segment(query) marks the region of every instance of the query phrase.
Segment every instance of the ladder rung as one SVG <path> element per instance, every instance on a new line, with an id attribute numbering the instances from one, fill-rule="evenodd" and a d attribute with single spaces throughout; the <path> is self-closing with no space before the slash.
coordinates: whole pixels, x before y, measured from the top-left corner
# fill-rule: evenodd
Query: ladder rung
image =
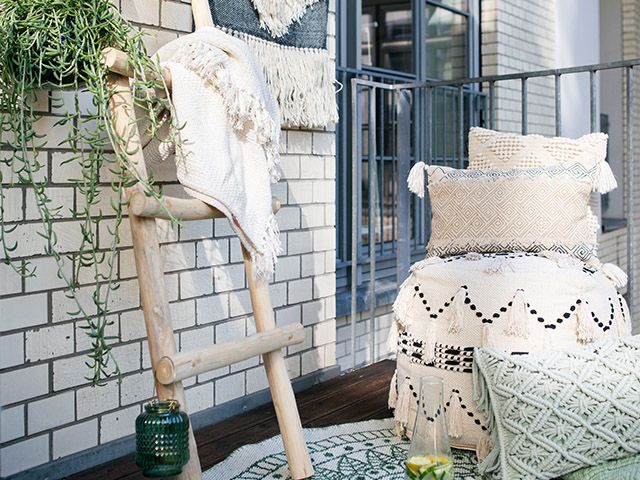
<path id="1" fill-rule="evenodd" d="M 162 198 L 164 205 L 154 198 L 146 196 L 143 192 L 136 192 L 129 196 L 129 211 L 138 216 L 151 217 L 165 219 L 170 219 L 167 210 L 176 218 L 182 220 L 195 220 L 215 218 L 221 218 L 225 216 L 222 212 L 202 201 L 197 199 L 186 199 L 164 196 Z M 274 197 L 272 199 L 272 209 L 275 214 L 280 208 L 280 201 Z"/>
<path id="2" fill-rule="evenodd" d="M 131 67 L 128 57 L 126 53 L 114 48 L 109 47 L 102 50 L 103 63 L 109 71 L 131 78 L 134 78 L 134 73 Z M 161 70 L 164 81 L 170 91 L 172 79 L 169 69 L 163 67 Z M 148 72 L 149 76 L 157 78 L 157 72 L 153 71 Z"/>
<path id="3" fill-rule="evenodd" d="M 255 356 L 278 350 L 286 346 L 300 343 L 305 339 L 304 327 L 300 324 L 291 324 L 227 343 L 210 346 L 190 352 L 183 352 L 161 358 L 155 368 L 157 380 L 165 386 L 206 372 L 242 361 Z"/>

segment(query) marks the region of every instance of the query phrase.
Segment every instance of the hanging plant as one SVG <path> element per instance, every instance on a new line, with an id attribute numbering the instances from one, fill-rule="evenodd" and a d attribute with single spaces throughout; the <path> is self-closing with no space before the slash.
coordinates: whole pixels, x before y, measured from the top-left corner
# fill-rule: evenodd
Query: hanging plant
<path id="1" fill-rule="evenodd" d="M 55 260 L 58 275 L 68 287 L 66 293 L 74 306 L 67 314 L 72 318 L 85 320 L 83 327 L 91 340 L 91 351 L 87 364 L 92 371 L 91 380 L 94 385 L 120 372 L 110 346 L 116 338 L 107 335 L 109 297 L 117 287 L 115 280 L 119 229 L 126 204 L 123 189 L 138 183 L 146 194 L 161 200 L 161 190 L 155 187 L 152 179 L 141 179 L 130 166 L 124 147 L 130 132 L 115 132 L 109 117 L 108 104 L 114 92 L 108 83 L 108 72 L 102 61 L 102 51 L 109 46 L 127 52 L 133 76 L 131 83 L 135 105 L 149 121 L 145 128 L 150 138 L 157 138 L 164 119 L 162 112 L 171 111 L 171 105 L 158 65 L 147 53 L 142 41 L 142 34 L 124 20 L 108 0 L 0 0 L 0 161 L 4 164 L 0 174 L 0 240 L 3 250 L 3 261 L 25 278 L 38 274 L 30 263 L 19 257 L 18 242 L 12 235 L 21 225 L 3 221 L 8 188 L 26 186 L 32 193 L 40 218 L 38 233 L 44 241 L 44 253 Z M 80 174 L 67 180 L 77 192 L 76 205 L 55 206 L 51 195 L 46 156 L 42 151 L 47 141 L 35 126 L 41 117 L 34 108 L 35 100 L 48 91 L 66 91 L 64 95 L 50 95 L 51 107 L 62 112 L 53 126 L 67 129 L 68 134 L 56 148 L 71 152 L 65 163 L 75 164 Z M 58 228 L 62 217 L 73 220 L 79 227 L 79 244 L 72 254 L 59 243 Z M 90 279 L 91 301 L 86 301 L 86 285 L 81 288 L 81 279 Z M 169 124 L 169 141 L 175 141 L 176 127 Z M 165 95 L 155 95 L 159 89 Z"/>

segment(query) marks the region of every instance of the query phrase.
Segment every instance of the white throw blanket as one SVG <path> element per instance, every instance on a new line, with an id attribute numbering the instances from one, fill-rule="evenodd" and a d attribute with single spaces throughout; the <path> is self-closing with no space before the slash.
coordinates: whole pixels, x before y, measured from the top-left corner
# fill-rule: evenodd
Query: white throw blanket
<path id="1" fill-rule="evenodd" d="M 278 106 L 268 89 L 260 67 L 245 43 L 215 28 L 205 28 L 173 41 L 161 48 L 158 53 L 161 64 L 170 70 L 172 78 L 172 97 L 175 108 L 174 122 L 181 127 L 180 133 L 181 145 L 175 150 L 178 179 L 188 193 L 222 211 L 229 219 L 232 227 L 252 256 L 256 277 L 267 277 L 271 274 L 281 248 L 277 223 L 272 212 L 271 183 L 279 180 L 279 152 L 280 122 Z M 174 150 L 172 145 L 157 144 L 146 147 L 156 150 L 150 154 L 166 159 Z"/>

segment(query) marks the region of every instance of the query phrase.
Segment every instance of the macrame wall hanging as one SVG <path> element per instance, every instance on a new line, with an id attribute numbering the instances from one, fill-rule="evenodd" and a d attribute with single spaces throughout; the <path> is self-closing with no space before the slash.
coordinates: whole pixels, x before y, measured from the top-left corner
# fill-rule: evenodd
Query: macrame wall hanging
<path id="1" fill-rule="evenodd" d="M 307 127 L 322 127 L 338 121 L 334 82 L 335 77 L 333 64 L 330 60 L 327 48 L 327 34 L 328 0 L 209 0 L 214 24 L 219 28 L 245 41 L 253 51 L 261 64 L 268 84 L 280 107 L 282 124 L 286 126 Z"/>

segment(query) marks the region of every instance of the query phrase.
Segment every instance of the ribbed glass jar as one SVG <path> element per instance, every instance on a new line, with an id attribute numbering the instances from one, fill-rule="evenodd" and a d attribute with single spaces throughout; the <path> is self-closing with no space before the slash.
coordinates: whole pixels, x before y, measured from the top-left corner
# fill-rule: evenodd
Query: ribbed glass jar
<path id="1" fill-rule="evenodd" d="M 183 466 L 189 461 L 189 420 L 187 414 L 180 410 L 180 405 L 176 400 L 153 401 L 145 405 L 144 410 L 136 419 L 136 464 L 143 470 L 143 474 L 148 477 L 162 477 L 173 476 L 181 473 Z"/>

